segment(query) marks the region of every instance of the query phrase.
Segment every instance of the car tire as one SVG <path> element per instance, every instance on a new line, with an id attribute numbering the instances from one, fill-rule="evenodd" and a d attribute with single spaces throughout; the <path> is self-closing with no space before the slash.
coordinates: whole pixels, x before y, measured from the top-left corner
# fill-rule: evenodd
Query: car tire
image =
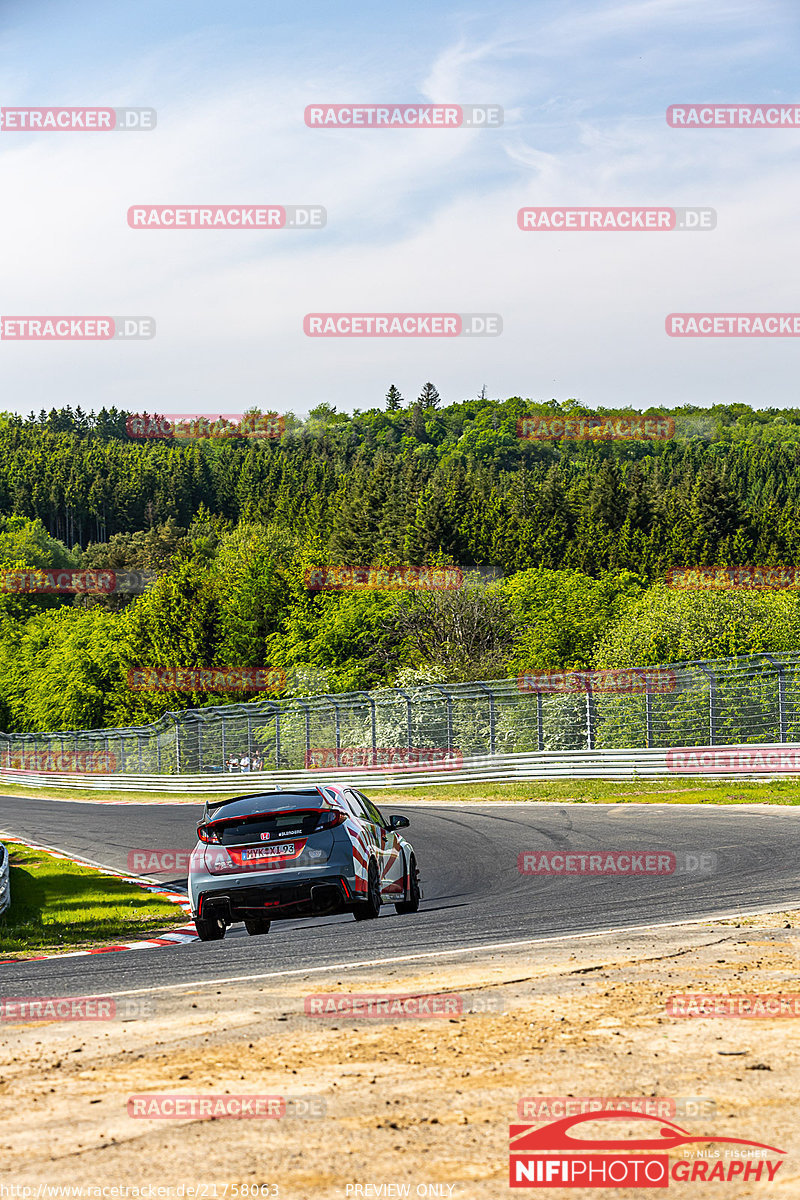
<path id="1" fill-rule="evenodd" d="M 225 938 L 226 928 L 224 921 L 218 917 L 197 917 L 194 922 L 200 941 L 206 941 L 219 940 Z"/>
<path id="2" fill-rule="evenodd" d="M 366 900 L 358 905 L 354 912 L 354 916 L 357 921 L 379 918 L 381 905 L 380 882 L 377 864 L 373 858 L 369 861 L 367 884 L 367 895 Z"/>
<path id="3" fill-rule="evenodd" d="M 419 909 L 421 896 L 419 880 L 419 871 L 414 857 L 412 856 L 410 862 L 408 875 L 409 883 L 407 899 L 401 902 L 395 903 L 395 909 L 398 914 L 416 913 Z"/>
<path id="4" fill-rule="evenodd" d="M 271 924 L 270 920 L 256 917 L 244 920 L 244 924 L 248 934 L 251 936 L 265 934 L 269 931 Z"/>

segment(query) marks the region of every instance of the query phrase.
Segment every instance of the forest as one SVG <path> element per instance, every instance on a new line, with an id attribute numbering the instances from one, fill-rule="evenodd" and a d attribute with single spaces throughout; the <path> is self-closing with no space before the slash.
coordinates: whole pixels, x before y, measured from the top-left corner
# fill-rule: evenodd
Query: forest
<path id="1" fill-rule="evenodd" d="M 250 427 L 273 428 L 278 437 L 131 437 L 132 417 L 156 412 L 53 410 L 28 417 L 0 414 L 0 562 L 6 581 L 0 597 L 0 724 L 7 731 L 86 728 L 147 722 L 166 710 L 248 699 L 247 694 L 136 691 L 126 684 L 132 668 L 264 667 L 284 674 L 286 695 L 363 689 L 424 679 L 456 681 L 516 676 L 520 672 L 631 666 L 799 647 L 800 614 L 795 587 L 684 589 L 669 585 L 673 568 L 715 565 L 794 566 L 800 557 L 800 411 L 741 406 L 596 409 L 577 402 L 473 399 L 445 406 L 431 383 L 409 404 L 393 386 L 378 407 L 346 415 L 321 402 L 304 421 L 278 405 L 248 406 L 246 412 L 280 417 Z M 458 566 L 464 586 L 432 589 L 406 587 L 308 590 L 308 575 L 332 567 Z M 151 580 L 142 594 L 32 594 L 13 590 L 13 572 L 59 568 L 146 573 Z M 547 440 L 519 437 L 524 417 L 557 418 L 585 430 L 591 416 L 634 426 L 633 416 L 675 432 L 670 438 Z"/>

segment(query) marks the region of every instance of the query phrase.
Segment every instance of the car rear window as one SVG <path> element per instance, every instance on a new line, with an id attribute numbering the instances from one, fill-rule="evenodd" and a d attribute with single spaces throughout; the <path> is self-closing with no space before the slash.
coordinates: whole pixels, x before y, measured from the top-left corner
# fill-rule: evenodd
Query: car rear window
<path id="1" fill-rule="evenodd" d="M 326 803 L 326 798 L 322 796 L 318 789 L 310 789 L 301 793 L 279 792 L 271 792 L 264 794 L 254 794 L 238 798 L 207 804 L 206 809 L 206 820 L 213 821 L 240 817 L 245 818 L 251 815 L 314 808 Z"/>
<path id="2" fill-rule="evenodd" d="M 237 820 L 233 823 L 221 825 L 221 844 L 226 845 L 234 845 L 262 841 L 273 841 L 294 836 L 308 836 L 316 830 L 320 815 L 319 811 L 295 811 L 287 813 L 273 814 Z"/>

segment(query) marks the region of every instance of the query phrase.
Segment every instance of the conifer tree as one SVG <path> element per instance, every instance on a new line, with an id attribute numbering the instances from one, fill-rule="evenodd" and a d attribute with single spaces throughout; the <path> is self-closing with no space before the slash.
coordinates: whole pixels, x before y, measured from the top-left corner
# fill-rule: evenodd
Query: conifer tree
<path id="1" fill-rule="evenodd" d="M 423 387 L 417 402 L 423 409 L 434 408 L 438 408 L 441 402 L 441 398 L 439 393 L 435 386 L 429 381 Z"/>
<path id="2" fill-rule="evenodd" d="M 403 405 L 403 398 L 396 386 L 392 383 L 386 395 L 386 407 L 387 411 L 397 411 L 401 409 Z"/>

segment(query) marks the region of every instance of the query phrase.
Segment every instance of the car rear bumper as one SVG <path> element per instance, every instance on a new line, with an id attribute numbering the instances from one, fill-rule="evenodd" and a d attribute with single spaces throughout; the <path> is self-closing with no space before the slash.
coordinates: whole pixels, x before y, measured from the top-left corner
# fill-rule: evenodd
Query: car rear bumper
<path id="1" fill-rule="evenodd" d="M 292 879 L 255 881 L 250 875 L 245 881 L 236 876 L 222 878 L 202 887 L 198 894 L 197 908 L 191 915 L 206 917 L 214 913 L 229 923 L 260 915 L 273 920 L 318 916 L 349 910 L 358 899 L 354 893 L 354 882 L 339 874 L 322 874 L 315 872 L 305 877 L 293 875 Z"/>

